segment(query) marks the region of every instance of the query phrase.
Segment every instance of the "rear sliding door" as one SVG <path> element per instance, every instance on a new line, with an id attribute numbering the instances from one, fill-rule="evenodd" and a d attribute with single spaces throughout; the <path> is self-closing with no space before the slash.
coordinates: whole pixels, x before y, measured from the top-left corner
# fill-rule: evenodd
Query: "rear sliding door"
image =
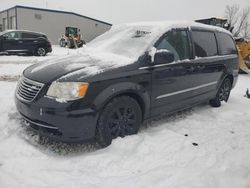
<path id="1" fill-rule="evenodd" d="M 193 80 L 195 89 L 193 93 L 195 97 L 194 102 L 199 102 L 202 100 L 206 100 L 212 98 L 216 93 L 217 86 L 223 74 L 223 71 L 225 71 L 225 67 L 223 63 L 223 57 L 220 57 L 219 54 L 217 39 L 214 31 L 209 31 L 196 29 L 192 29 L 191 35 L 193 40 L 193 50 L 195 55 L 194 64 L 194 73 L 195 79 Z"/>

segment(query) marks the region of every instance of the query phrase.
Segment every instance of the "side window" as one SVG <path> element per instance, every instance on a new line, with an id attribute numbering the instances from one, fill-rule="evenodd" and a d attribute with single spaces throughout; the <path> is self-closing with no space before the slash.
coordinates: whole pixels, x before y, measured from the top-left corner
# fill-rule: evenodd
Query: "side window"
<path id="1" fill-rule="evenodd" d="M 217 43 L 216 40 L 215 35 L 213 32 L 199 31 L 192 31 L 193 37 L 194 46 L 196 55 L 198 57 L 206 57 L 218 55 Z"/>
<path id="2" fill-rule="evenodd" d="M 223 33 L 219 33 L 218 35 L 218 39 L 221 47 L 221 54 L 224 55 L 237 54 L 237 50 L 234 42 L 231 36 L 227 34 Z"/>
<path id="3" fill-rule="evenodd" d="M 175 57 L 175 61 L 179 60 L 190 59 L 190 45 L 188 36 L 187 31 L 181 30 L 174 30 L 166 33 L 160 42 L 157 43 L 155 47 L 156 47 L 157 50 L 165 49 L 168 50 L 173 53 Z"/>
<path id="4" fill-rule="evenodd" d="M 20 37 L 20 32 L 10 32 L 3 35 L 3 36 L 8 38 L 6 39 L 19 39 Z"/>
<path id="5" fill-rule="evenodd" d="M 37 34 L 23 32 L 22 34 L 22 38 L 28 39 L 32 39 L 40 37 L 38 36 L 40 35 L 35 35 Z"/>

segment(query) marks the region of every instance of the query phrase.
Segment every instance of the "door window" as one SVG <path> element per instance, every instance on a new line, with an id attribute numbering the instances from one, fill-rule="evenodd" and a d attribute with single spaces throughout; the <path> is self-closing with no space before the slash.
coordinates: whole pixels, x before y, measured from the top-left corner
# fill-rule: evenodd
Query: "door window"
<path id="1" fill-rule="evenodd" d="M 37 38 L 40 36 L 36 34 L 23 32 L 22 34 L 22 38 L 27 39 L 32 39 Z"/>
<path id="2" fill-rule="evenodd" d="M 217 43 L 216 40 L 215 35 L 213 32 L 201 31 L 192 31 L 193 35 L 193 39 L 195 51 L 197 57 L 206 57 L 218 55 Z"/>
<path id="3" fill-rule="evenodd" d="M 8 39 L 19 39 L 20 37 L 20 32 L 10 32 L 3 35 L 3 36 L 7 38 Z"/>
<path id="4" fill-rule="evenodd" d="M 219 32 L 218 37 L 220 43 L 221 49 L 221 54 L 224 55 L 237 54 L 237 50 L 234 42 L 231 36 L 227 34 L 221 33 L 220 34 Z"/>
<path id="5" fill-rule="evenodd" d="M 175 58 L 175 61 L 187 59 L 190 59 L 190 45 L 188 36 L 187 31 L 181 30 L 173 30 L 168 32 L 163 36 L 163 37 L 156 45 L 157 50 L 165 49 L 173 53 Z"/>

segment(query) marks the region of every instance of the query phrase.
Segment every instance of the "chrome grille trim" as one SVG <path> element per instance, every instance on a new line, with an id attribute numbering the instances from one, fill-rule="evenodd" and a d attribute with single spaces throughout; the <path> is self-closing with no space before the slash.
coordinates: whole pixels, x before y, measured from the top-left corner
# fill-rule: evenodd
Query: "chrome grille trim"
<path id="1" fill-rule="evenodd" d="M 32 102 L 37 96 L 45 84 L 37 82 L 24 77 L 21 77 L 20 79 L 16 90 L 16 94 L 17 98 L 23 101 L 28 102 Z"/>

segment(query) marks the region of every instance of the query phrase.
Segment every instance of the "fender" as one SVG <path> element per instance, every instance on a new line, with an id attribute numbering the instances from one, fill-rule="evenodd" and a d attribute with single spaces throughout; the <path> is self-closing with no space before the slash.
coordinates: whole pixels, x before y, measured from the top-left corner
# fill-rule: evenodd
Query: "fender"
<path id="1" fill-rule="evenodd" d="M 143 109 L 142 110 L 144 113 L 144 119 L 146 119 L 150 114 L 150 96 L 148 92 L 143 86 L 136 83 L 126 82 L 121 82 L 123 83 L 119 83 L 112 85 L 111 85 L 105 89 L 100 93 L 98 95 L 95 99 L 94 102 L 94 104 L 98 111 L 102 109 L 111 99 L 119 95 L 126 94 L 132 94 L 136 95 L 140 100 L 138 104 L 143 105 Z M 139 104 L 141 103 L 143 103 L 144 104 Z"/>

